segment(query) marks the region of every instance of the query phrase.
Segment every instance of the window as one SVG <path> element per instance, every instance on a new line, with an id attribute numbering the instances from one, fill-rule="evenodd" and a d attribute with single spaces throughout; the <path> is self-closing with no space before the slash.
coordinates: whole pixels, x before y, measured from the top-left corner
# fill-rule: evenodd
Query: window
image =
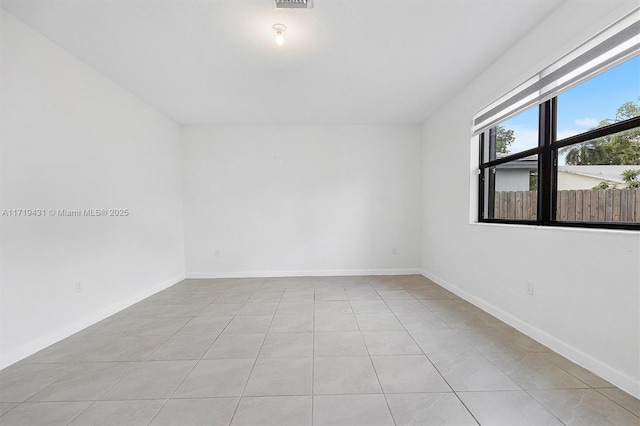
<path id="1" fill-rule="evenodd" d="M 474 118 L 474 130 L 479 136 L 479 222 L 488 222 L 614 228 L 640 230 L 640 25 L 632 15 L 622 20 L 570 54 L 480 112 Z"/>
<path id="2" fill-rule="evenodd" d="M 482 163 L 488 165 L 482 169 L 481 182 L 485 185 L 482 192 L 483 200 L 482 219 L 533 220 L 537 219 L 538 157 L 536 150 L 539 142 L 537 107 L 534 107 L 500 124 L 481 135 Z"/>

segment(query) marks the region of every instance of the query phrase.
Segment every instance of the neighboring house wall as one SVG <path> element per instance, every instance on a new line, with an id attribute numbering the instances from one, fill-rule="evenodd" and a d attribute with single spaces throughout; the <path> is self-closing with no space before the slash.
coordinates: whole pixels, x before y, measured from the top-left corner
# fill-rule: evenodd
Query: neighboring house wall
<path id="1" fill-rule="evenodd" d="M 603 181 L 612 184 L 616 184 L 618 188 L 626 187 L 626 184 L 619 182 L 611 181 L 599 178 L 577 174 L 575 173 L 559 171 L 558 174 L 558 190 L 581 190 L 592 189 Z"/>
<path id="2" fill-rule="evenodd" d="M 623 181 L 622 175 L 625 171 L 632 170 L 640 170 L 640 166 L 636 165 L 608 165 L 560 165 L 558 168 L 558 190 L 566 190 L 591 189 L 602 182 L 606 182 L 610 184 L 615 184 L 617 188 L 625 188 L 629 185 Z"/>
<path id="3" fill-rule="evenodd" d="M 529 170 L 523 169 L 496 169 L 495 180 L 495 191 L 528 191 L 530 188 L 530 174 Z"/>

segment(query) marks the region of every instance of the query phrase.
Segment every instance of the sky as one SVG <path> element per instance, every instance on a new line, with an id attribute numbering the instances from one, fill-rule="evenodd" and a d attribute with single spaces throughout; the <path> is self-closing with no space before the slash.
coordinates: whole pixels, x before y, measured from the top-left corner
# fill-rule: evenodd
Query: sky
<path id="1" fill-rule="evenodd" d="M 632 101 L 638 104 L 638 98 L 640 94 L 640 56 L 637 56 L 617 66 L 560 94 L 558 98 L 558 127 L 557 136 L 558 140 L 587 131 L 596 126 L 603 119 L 613 119 L 618 107 L 624 103 Z M 537 105 L 500 124 L 514 132 L 516 139 L 509 149 L 512 154 L 537 146 L 537 129 L 538 107 Z M 565 164 L 561 157 L 560 164 Z"/>

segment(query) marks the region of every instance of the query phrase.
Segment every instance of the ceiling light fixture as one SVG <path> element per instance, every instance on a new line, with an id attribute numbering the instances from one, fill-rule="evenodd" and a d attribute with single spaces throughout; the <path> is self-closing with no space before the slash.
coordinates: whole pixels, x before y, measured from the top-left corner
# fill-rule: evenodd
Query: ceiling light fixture
<path id="1" fill-rule="evenodd" d="M 273 28 L 276 33 L 276 35 L 275 40 L 278 45 L 282 45 L 284 42 L 283 32 L 286 31 L 286 26 L 278 23 L 279 24 L 274 24 L 272 28 Z"/>
<path id="2" fill-rule="evenodd" d="M 313 0 L 275 0 L 275 4 L 276 8 L 305 8 L 309 9 L 313 8 Z"/>

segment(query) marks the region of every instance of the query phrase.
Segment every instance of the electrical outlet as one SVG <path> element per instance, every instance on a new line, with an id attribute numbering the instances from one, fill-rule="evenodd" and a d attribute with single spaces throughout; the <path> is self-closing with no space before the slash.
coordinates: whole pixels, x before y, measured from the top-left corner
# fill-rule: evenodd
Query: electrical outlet
<path id="1" fill-rule="evenodd" d="M 220 257 L 220 252 L 217 248 L 214 252 L 214 254 L 216 258 Z"/>
<path id="2" fill-rule="evenodd" d="M 528 295 L 533 296 L 534 294 L 534 286 L 533 282 L 527 282 L 526 291 Z"/>
<path id="3" fill-rule="evenodd" d="M 395 255 L 397 255 L 397 248 L 394 247 L 392 250 L 392 254 Z"/>
<path id="4" fill-rule="evenodd" d="M 77 283 L 76 281 L 75 289 L 76 293 L 79 293 L 83 291 L 83 287 L 82 282 L 78 281 Z"/>

